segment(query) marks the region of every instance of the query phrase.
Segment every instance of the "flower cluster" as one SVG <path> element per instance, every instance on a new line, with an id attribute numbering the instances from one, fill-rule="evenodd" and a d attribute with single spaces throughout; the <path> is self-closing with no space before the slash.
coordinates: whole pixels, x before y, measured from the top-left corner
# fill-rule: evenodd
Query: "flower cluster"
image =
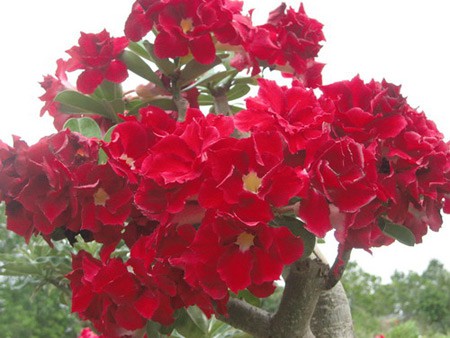
<path id="1" fill-rule="evenodd" d="M 242 14 L 242 2 L 229 0 L 136 0 L 126 22 L 124 37 L 114 38 L 105 30 L 97 34 L 82 34 L 78 44 L 67 51 L 71 59 L 59 60 L 56 75 L 44 77 L 41 114 L 47 112 L 55 118 L 56 134 L 45 137 L 32 147 L 16 137 L 12 147 L 0 141 L 0 200 L 6 203 L 7 227 L 28 240 L 33 235 L 41 235 L 49 242 L 67 238 L 72 245 L 76 240 L 95 241 L 102 245 L 97 256 L 82 250 L 72 256 L 72 271 L 67 275 L 72 291 L 72 309 L 107 337 L 130 337 L 142 331 L 149 319 L 169 327 L 186 307 L 197 306 L 208 316 L 215 314 L 227 315 L 227 301 L 245 289 L 258 297 L 270 296 L 284 268 L 306 255 L 311 237 L 324 237 L 332 229 L 342 251 L 388 245 L 397 239 L 411 245 L 420 242 L 429 229 L 437 231 L 442 223 L 440 211 L 450 212 L 450 148 L 433 123 L 407 103 L 399 88 L 385 81 L 365 83 L 360 77 L 327 85 L 321 85 L 321 64 L 315 61 L 323 40 L 322 25 L 307 16 L 302 5 L 297 11 L 282 5 L 270 13 L 267 24 L 253 26 L 250 15 Z M 259 77 L 257 95 L 247 99 L 244 110 L 223 103 L 253 79 L 236 77 L 239 71 L 250 69 L 252 77 L 268 66 L 293 78 L 291 86 L 280 86 L 277 82 Z M 137 87 L 134 97 L 121 90 L 129 70 L 150 81 Z M 81 69 L 76 88 L 69 83 L 66 73 Z M 213 104 L 209 112 L 200 110 L 207 97 Z M 73 132 L 67 120 L 81 115 Z M 153 61 L 159 68 L 155 73 L 144 59 Z M 138 43 L 153 31 L 155 40 Z M 227 70 L 210 74 L 218 63 Z M 91 128 L 83 134 L 85 122 Z"/>

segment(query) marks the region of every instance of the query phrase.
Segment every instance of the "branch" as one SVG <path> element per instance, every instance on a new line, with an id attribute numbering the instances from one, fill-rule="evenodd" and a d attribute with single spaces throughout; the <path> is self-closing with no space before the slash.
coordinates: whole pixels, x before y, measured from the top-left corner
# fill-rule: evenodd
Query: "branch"
<path id="1" fill-rule="evenodd" d="M 220 315 L 217 316 L 218 319 L 234 327 L 244 331 L 256 337 L 267 337 L 270 327 L 270 313 L 260 308 L 256 307 L 236 298 L 231 298 L 228 302 L 227 306 L 228 308 L 228 316 Z"/>
<path id="2" fill-rule="evenodd" d="M 338 254 L 329 272 L 325 287 L 326 291 L 332 289 L 340 280 L 350 259 L 352 249 L 345 250 L 341 245 L 339 245 Z"/>
<path id="3" fill-rule="evenodd" d="M 227 116 L 231 115 L 231 111 L 226 94 L 226 93 L 225 89 L 222 93 L 222 91 L 217 92 L 213 97 L 214 103 L 214 109 L 216 114 L 222 114 Z"/>
<path id="4" fill-rule="evenodd" d="M 329 267 L 318 259 L 313 259 L 307 258 L 298 261 L 291 265 L 289 273 L 286 279 L 286 283 L 285 288 L 279 308 L 271 320 L 270 333 L 270 338 L 314 337 L 310 328 L 310 322 L 320 295 L 325 286 L 326 277 Z"/>
<path id="5" fill-rule="evenodd" d="M 173 101 L 176 107 L 177 107 L 178 115 L 178 121 L 184 121 L 186 116 L 186 112 L 189 106 L 189 104 L 187 100 L 181 95 L 179 88 L 177 88 L 173 90 Z"/>

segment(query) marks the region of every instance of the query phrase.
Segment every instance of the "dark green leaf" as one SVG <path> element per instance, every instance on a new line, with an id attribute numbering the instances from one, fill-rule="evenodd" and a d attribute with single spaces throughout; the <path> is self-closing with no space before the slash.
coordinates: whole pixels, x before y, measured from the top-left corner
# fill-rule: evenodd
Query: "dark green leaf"
<path id="1" fill-rule="evenodd" d="M 126 64 L 129 70 L 147 80 L 155 84 L 160 87 L 164 88 L 163 84 L 158 76 L 151 68 L 141 57 L 134 53 L 130 51 L 124 51 L 121 56 L 121 58 Z"/>
<path id="2" fill-rule="evenodd" d="M 147 41 L 144 41 L 144 46 L 150 57 L 152 62 L 154 62 L 157 66 L 164 74 L 169 76 L 174 74 L 176 68 L 175 64 L 171 62 L 167 59 L 161 59 L 159 58 L 155 55 L 153 45 Z"/>
<path id="3" fill-rule="evenodd" d="M 410 246 L 414 246 L 416 242 L 414 234 L 409 229 L 404 226 L 393 223 L 390 221 L 380 217 L 378 220 L 378 225 L 384 234 L 393 238 L 406 245 Z"/>
<path id="4" fill-rule="evenodd" d="M 160 108 L 164 110 L 171 110 L 176 112 L 177 108 L 172 100 L 168 98 L 159 98 L 161 99 L 156 99 L 149 101 L 144 101 L 146 102 L 139 101 L 139 103 L 134 104 L 128 111 L 128 115 L 137 115 L 140 109 L 144 107 L 151 106 L 155 106 Z"/>
<path id="5" fill-rule="evenodd" d="M 108 157 L 102 148 L 101 150 L 100 148 L 98 157 L 98 162 L 99 164 L 103 164 L 107 162 L 108 158 Z M 114 130 L 116 126 L 117 125 L 115 125 L 108 129 L 108 130 L 103 137 L 103 140 L 106 142 L 110 142 L 112 133 Z"/>
<path id="6" fill-rule="evenodd" d="M 213 105 L 214 103 L 213 99 L 210 95 L 204 94 L 200 94 L 198 98 L 198 101 L 199 105 Z"/>
<path id="7" fill-rule="evenodd" d="M 186 337 L 195 337 L 197 338 L 206 337 L 206 332 L 203 331 L 191 317 L 191 316 L 186 309 L 180 309 L 174 326 L 177 332 L 181 334 Z"/>
<path id="8" fill-rule="evenodd" d="M 234 105 L 230 105 L 231 112 L 234 114 L 235 114 L 243 110 L 245 108 L 238 106 Z"/>
<path id="9" fill-rule="evenodd" d="M 208 331 L 208 320 L 205 314 L 196 306 L 191 306 L 186 309 L 186 310 L 190 318 L 201 331 L 206 334 Z"/>
<path id="10" fill-rule="evenodd" d="M 114 99 L 116 100 L 109 101 L 103 100 L 102 103 L 106 106 L 110 113 L 110 116 L 113 116 L 117 118 L 117 114 L 123 114 L 125 109 L 125 104 L 123 100 L 121 99 Z"/>
<path id="11" fill-rule="evenodd" d="M 162 337 L 159 330 L 160 330 L 161 326 L 160 324 L 149 320 L 146 324 L 146 331 L 147 337 L 157 338 Z"/>
<path id="12" fill-rule="evenodd" d="M 206 73 L 198 78 L 197 81 L 187 87 L 183 88 L 183 91 L 188 90 L 194 87 L 206 85 L 210 83 L 214 84 L 217 83 L 225 78 L 229 76 L 237 73 L 237 71 L 235 70 L 229 70 L 218 72 L 213 71 L 215 70 L 211 70 L 211 71 Z"/>
<path id="13" fill-rule="evenodd" d="M 221 63 L 220 58 L 216 57 L 214 61 L 210 64 L 202 64 L 198 62 L 194 59 L 188 62 L 181 72 L 179 80 L 179 85 L 182 86 L 187 84 L 193 81 L 197 78 L 216 66 Z"/>
<path id="14" fill-rule="evenodd" d="M 94 93 L 95 96 L 101 99 L 104 99 L 108 101 L 112 101 L 116 99 L 121 99 L 123 94 L 122 88 L 121 84 L 116 83 L 105 80 L 100 84 L 102 85 L 98 86 Z"/>
<path id="15" fill-rule="evenodd" d="M 150 55 L 144 46 L 142 42 L 136 42 L 130 41 L 128 45 L 128 49 L 129 49 L 141 57 L 146 59 L 150 61 L 152 61 L 152 59 Z"/>
<path id="16" fill-rule="evenodd" d="M 102 134 L 100 129 L 96 121 L 92 119 L 87 117 L 81 118 L 71 118 L 67 120 L 63 127 L 64 129 L 68 129 L 73 132 L 77 132 L 87 137 L 94 137 L 100 139 L 102 138 Z"/>
<path id="17" fill-rule="evenodd" d="M 252 294 L 250 291 L 245 289 L 245 290 L 240 291 L 237 296 L 239 299 L 243 299 L 244 300 L 248 303 L 255 306 L 260 307 L 261 303 L 261 299 Z"/>
<path id="18" fill-rule="evenodd" d="M 258 83 L 256 78 L 252 77 L 244 77 L 242 78 L 235 78 L 234 83 L 239 84 L 247 84 L 256 86 Z"/>
<path id="19" fill-rule="evenodd" d="M 242 97 L 246 95 L 250 90 L 250 86 L 246 84 L 235 84 L 227 93 L 227 97 L 229 101 L 237 99 Z"/>
<path id="20" fill-rule="evenodd" d="M 106 117 L 110 117 L 110 113 L 106 107 L 99 100 L 72 90 L 67 90 L 57 94 L 54 101 L 62 103 L 61 110 L 66 113 L 81 114 L 96 114 L 101 115 Z"/>

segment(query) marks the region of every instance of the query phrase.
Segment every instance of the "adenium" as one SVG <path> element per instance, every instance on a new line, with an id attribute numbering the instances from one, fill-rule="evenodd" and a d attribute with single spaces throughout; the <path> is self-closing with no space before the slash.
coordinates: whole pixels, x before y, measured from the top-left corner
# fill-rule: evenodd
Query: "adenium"
<path id="1" fill-rule="evenodd" d="M 30 146 L 16 136 L 13 147 L 0 141 L 0 199 L 6 203 L 7 227 L 27 240 L 34 235 L 42 235 L 49 243 L 66 237 L 71 244 L 81 239 L 99 242 L 103 246 L 98 257 L 82 250 L 73 256 L 72 271 L 67 275 L 72 291 L 72 309 L 84 320 L 89 320 L 104 337 L 131 337 L 151 320 L 166 326 L 173 324 L 177 310 L 196 305 L 208 316 L 227 313 L 226 305 L 230 296 L 247 289 L 257 297 L 266 297 L 272 293 L 284 267 L 301 258 L 304 253 L 304 239 L 296 226 L 320 238 L 333 230 L 341 253 L 356 248 L 366 249 L 391 244 L 396 238 L 392 226 L 413 237 L 397 239 L 419 243 L 429 228 L 437 232 L 442 224 L 441 211 L 450 212 L 450 146 L 430 120 L 409 105 L 398 87 L 385 81 L 366 83 L 359 77 L 322 86 L 320 73 L 323 65 L 314 61 L 324 39 L 321 23 L 307 16 L 302 5 L 297 11 L 282 4 L 271 13 L 266 24 L 253 26 L 250 14 L 243 13 L 241 1 L 221 0 L 174 1 L 139 0 L 134 3 L 125 24 L 125 37 L 113 37 L 105 30 L 97 34 L 82 33 L 78 45 L 68 49 L 69 60 L 59 60 L 55 76 L 46 76 L 41 84 L 46 93 L 39 98 L 45 103 L 41 112 L 54 116 L 57 132 Z M 198 79 L 221 62 L 227 65 L 227 71 L 258 77 L 258 92 L 246 100 L 245 107 L 236 112 L 200 110 L 199 90 L 205 91 Z M 106 85 L 121 86 L 130 71 L 143 74 L 123 53 L 132 42 L 135 50 L 146 51 L 160 69 L 152 74 L 156 79 L 139 86 L 135 98 L 122 93 L 118 99 L 102 96 Z M 88 111 L 102 133 L 97 137 L 89 137 L 65 127 L 65 121 L 85 113 L 91 101 L 83 101 L 78 111 L 71 111 L 58 95 L 68 91 L 97 102 L 120 104 L 113 111 L 113 116 Z M 291 85 L 282 85 L 261 75 L 266 66 L 292 79 Z M 182 84 L 176 82 L 193 66 L 195 76 Z M 69 84 L 68 74 L 78 70 L 76 85 Z M 118 247 L 128 250 L 128 255 L 115 254 Z M 156 99 L 172 102 L 172 108 L 167 108 Z M 108 140 L 102 137 L 112 125 Z M 216 99 L 217 89 L 209 96 Z M 294 225 L 286 219 L 298 220 Z"/>

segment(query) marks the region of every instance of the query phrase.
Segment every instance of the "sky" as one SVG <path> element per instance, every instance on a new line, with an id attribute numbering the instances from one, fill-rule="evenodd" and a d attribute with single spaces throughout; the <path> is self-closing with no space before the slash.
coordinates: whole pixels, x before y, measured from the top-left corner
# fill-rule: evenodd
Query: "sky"
<path id="1" fill-rule="evenodd" d="M 450 87 L 449 83 L 450 75 L 450 26 L 446 1 L 438 0 L 314 0 L 305 0 L 303 3 L 307 14 L 324 24 L 324 33 L 327 39 L 319 55 L 319 61 L 326 64 L 323 73 L 324 84 L 353 78 L 358 73 L 364 81 L 385 79 L 397 85 L 402 85 L 402 94 L 407 97 L 410 105 L 427 114 L 435 122 L 448 141 L 450 136 L 450 106 L 448 102 Z M 37 98 L 44 93 L 38 83 L 44 75 L 54 73 L 57 58 L 68 58 L 64 51 L 77 43 L 80 31 L 94 34 L 105 28 L 114 36 L 122 36 L 124 23 L 131 7 L 133 0 L 48 0 L 30 1 L 0 1 L 0 96 L 2 108 L 0 115 L 0 137 L 4 142 L 11 143 L 11 134 L 19 135 L 31 144 L 40 138 L 53 132 L 50 117 L 39 118 L 41 103 Z M 433 257 L 439 260 L 450 270 L 450 217 L 444 215 L 444 225 L 439 233 L 430 233 L 424 237 L 423 243 L 411 248 L 400 244 L 374 249 L 372 254 L 359 250 L 353 252 L 352 257 L 365 271 L 381 276 L 385 282 L 394 271 L 423 271 Z M 277 1 L 245 0 L 246 8 L 255 8 L 254 19 L 262 22 L 269 10 L 281 3 Z M 335 259 L 335 242 L 331 234 L 321 248 L 331 262 Z M 288 5 L 298 8 L 300 1 L 286 1 Z"/>

